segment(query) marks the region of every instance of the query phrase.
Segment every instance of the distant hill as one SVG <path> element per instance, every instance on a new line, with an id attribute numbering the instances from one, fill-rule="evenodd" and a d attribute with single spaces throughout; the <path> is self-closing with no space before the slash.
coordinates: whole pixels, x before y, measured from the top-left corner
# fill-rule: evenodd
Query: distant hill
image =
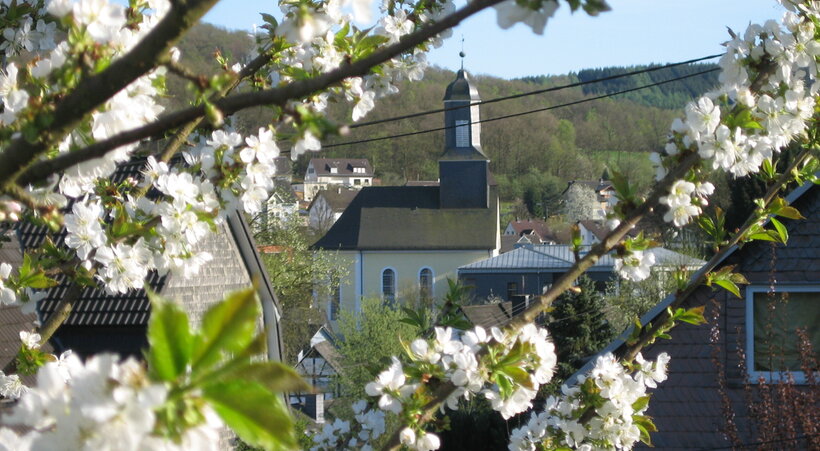
<path id="1" fill-rule="evenodd" d="M 716 73 L 711 73 L 661 86 L 600 100 L 482 124 L 482 143 L 504 198 L 549 197 L 573 179 L 596 179 L 606 165 L 628 174 L 640 184 L 649 184 L 652 172 L 644 153 L 661 148 L 670 124 L 685 103 L 716 85 Z M 322 151 L 322 156 L 357 157 L 369 158 L 374 165 L 377 176 L 387 184 L 397 184 L 409 180 L 435 180 L 437 176 L 437 159 L 443 148 L 443 131 L 363 144 L 330 147 Z M 481 106 L 481 117 L 485 120 L 511 114 L 552 107 L 655 82 L 714 67 L 713 65 L 694 64 L 564 90 Z M 217 52 L 229 58 L 229 64 L 250 59 L 253 47 L 246 33 L 226 31 L 209 25 L 198 25 L 180 44 L 184 63 L 200 73 L 213 73 L 220 69 L 213 56 Z M 369 121 L 440 108 L 445 87 L 455 76 L 453 72 L 431 67 L 422 81 L 400 84 L 400 94 L 378 100 L 377 106 L 364 120 Z M 473 77 L 482 99 L 486 100 L 579 81 L 587 81 L 635 70 L 637 67 L 611 67 L 585 70 L 561 76 L 547 76 L 510 80 L 481 75 Z M 326 145 L 415 132 L 441 127 L 443 123 L 442 112 L 408 120 L 387 122 L 376 126 L 356 128 L 347 136 L 326 139 Z M 234 125 L 241 131 L 252 131 L 265 124 L 268 113 L 261 108 L 235 119 Z M 180 79 L 170 82 L 170 103 L 174 106 L 183 105 L 191 99 Z M 350 106 L 335 104 L 329 107 L 331 117 L 341 123 L 350 123 Z M 296 162 L 294 173 L 297 178 L 303 174 L 310 154 Z"/>

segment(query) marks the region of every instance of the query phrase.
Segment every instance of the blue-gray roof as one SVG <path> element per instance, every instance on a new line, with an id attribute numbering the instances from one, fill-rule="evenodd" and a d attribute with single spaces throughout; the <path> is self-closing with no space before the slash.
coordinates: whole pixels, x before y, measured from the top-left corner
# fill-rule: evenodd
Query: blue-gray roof
<path id="1" fill-rule="evenodd" d="M 575 258 L 571 246 L 567 245 L 526 245 L 504 254 L 459 267 L 459 271 L 470 272 L 495 272 L 501 270 L 532 271 L 557 270 L 566 270 L 574 264 Z M 701 260 L 663 248 L 658 247 L 648 250 L 655 255 L 657 266 L 685 266 L 696 269 L 706 263 Z M 614 264 L 614 258 L 608 254 L 601 257 L 589 270 L 594 271 L 612 271 Z M 589 251 L 590 246 L 584 246 L 581 251 L 582 255 Z"/>
<path id="2" fill-rule="evenodd" d="M 509 252 L 490 258 L 459 267 L 459 270 L 480 272 L 486 270 L 501 270 L 505 269 L 524 270 L 567 269 L 573 265 L 575 259 L 571 247 L 567 245 L 526 245 Z M 609 270 L 614 264 L 614 260 L 606 254 L 591 268 L 599 270 Z M 589 250 L 588 246 L 581 251 L 585 252 Z"/>

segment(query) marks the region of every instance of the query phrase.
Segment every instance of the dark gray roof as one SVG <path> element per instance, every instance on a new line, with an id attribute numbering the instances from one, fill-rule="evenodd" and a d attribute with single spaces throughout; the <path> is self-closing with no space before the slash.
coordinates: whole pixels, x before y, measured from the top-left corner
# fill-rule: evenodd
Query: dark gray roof
<path id="1" fill-rule="evenodd" d="M 100 288 L 84 288 L 64 324 L 70 326 L 146 326 L 150 315 L 150 303 L 144 289 L 132 290 L 126 293 L 113 295 Z M 257 251 L 251 232 L 243 215 L 238 212 L 233 212 L 226 217 L 227 228 L 238 249 L 243 264 L 251 277 L 260 277 L 259 293 L 262 304 L 265 324 L 269 331 L 268 352 L 270 357 L 279 361 L 281 354 L 281 341 L 279 337 L 278 319 L 280 308 L 270 285 L 269 279 Z M 64 276 L 58 276 L 58 285 L 48 290 L 45 298 L 37 305 L 43 322 L 53 313 L 70 286 Z M 33 249 L 40 245 L 49 234 L 45 228 L 35 226 L 27 222 L 21 222 L 17 231 L 24 250 Z M 144 167 L 145 159 L 136 158 L 127 163 L 120 165 L 112 176 L 113 181 L 122 181 L 129 177 L 140 179 L 140 170 Z M 158 275 L 155 271 L 151 271 L 146 279 L 146 285 L 155 291 L 161 292 L 168 277 Z M 64 230 L 56 234 L 56 244 L 61 245 L 65 236 Z"/>
<path id="2" fill-rule="evenodd" d="M 331 185 L 331 187 L 327 189 L 318 191 L 311 204 L 311 207 L 317 201 L 319 197 L 323 197 L 327 203 L 334 212 L 343 212 L 358 194 L 359 190 L 357 189 Z"/>
<path id="3" fill-rule="evenodd" d="M 150 311 L 150 304 L 144 290 L 132 290 L 125 294 L 111 295 L 100 288 L 84 288 L 79 298 L 75 303 L 71 313 L 64 323 L 66 325 L 95 325 L 99 326 L 120 325 L 146 325 Z M 45 298 L 40 301 L 38 308 L 42 321 L 47 321 L 65 295 L 70 285 L 64 276 L 57 276 L 58 285 L 48 290 Z M 18 233 L 24 250 L 34 249 L 41 245 L 49 234 L 45 227 L 36 226 L 28 222 L 21 222 L 18 227 Z M 117 183 L 131 177 L 138 179 L 141 177 L 140 171 L 145 165 L 145 159 L 135 159 L 119 166 L 111 179 Z M 152 272 L 146 281 L 147 285 L 156 291 L 160 291 L 166 279 Z M 55 235 L 56 245 L 62 246 L 66 233 L 63 229 Z"/>
<path id="4" fill-rule="evenodd" d="M 338 158 L 334 159 L 326 158 L 314 158 L 309 161 L 318 176 L 326 176 L 330 175 L 335 176 L 373 176 L 373 169 L 368 159 L 352 159 Z M 357 167 L 364 168 L 364 173 L 355 173 L 353 169 Z M 331 173 L 331 168 L 335 168 L 338 171 L 335 173 Z"/>
<path id="5" fill-rule="evenodd" d="M 274 159 L 275 174 L 277 178 L 282 177 L 289 177 L 291 175 L 292 163 L 290 158 L 286 156 L 279 156 Z"/>
<path id="6" fill-rule="evenodd" d="M 459 307 L 467 320 L 475 326 L 480 326 L 488 330 L 492 327 L 502 327 L 513 318 L 512 309 L 512 301 L 507 301 L 495 304 L 466 305 Z"/>
<path id="7" fill-rule="evenodd" d="M 650 360 L 663 351 L 671 356 L 667 380 L 654 389 L 647 414 L 652 417 L 659 430 L 650 436 L 657 449 L 732 449 L 723 431 L 727 412 L 718 383 L 721 377 L 734 412 L 732 418 L 737 427 L 741 441 L 754 444 L 758 439 L 753 433 L 754 421 L 748 421 L 753 412 L 747 409 L 744 383 L 748 374 L 741 371 L 738 345 L 745 346 L 747 313 L 745 302 L 724 290 L 715 291 L 712 287 L 701 285 L 679 305 L 684 308 L 707 306 L 706 318 L 711 320 L 717 312 L 720 321 L 710 321 L 710 325 L 691 325 L 682 323 L 671 330 L 672 340 L 660 340 L 641 351 Z M 735 265 L 734 271 L 745 275 L 751 284 L 768 287 L 776 276 L 776 284 L 814 286 L 820 281 L 820 261 L 817 257 L 820 250 L 820 187 L 807 182 L 786 196 L 787 202 L 797 208 L 807 219 L 801 220 L 782 219 L 790 236 L 788 246 L 760 241 L 732 247 L 717 263 L 716 268 Z M 641 324 L 654 323 L 676 299 L 671 295 L 661 301 L 641 318 Z M 619 352 L 631 331 L 631 327 L 599 353 Z M 570 383 L 589 370 L 595 362 L 594 357 L 570 378 Z M 715 361 L 722 362 L 724 374 L 719 374 Z M 693 279 L 699 278 L 705 268 L 692 275 Z M 720 333 L 719 341 L 713 345 L 716 330 Z M 747 296 L 746 287 L 741 287 L 741 296 Z M 796 449 L 808 449 L 801 442 Z"/>
<path id="8" fill-rule="evenodd" d="M 19 306 L 13 305 L 2 305 L 0 309 L 0 362 L 4 364 L 12 360 L 17 354 L 20 348 L 19 331 L 30 331 L 35 329 L 36 313 L 24 314 Z M 8 263 L 14 268 L 18 268 L 22 263 L 22 255 L 19 241 L 14 231 L 8 231 L 1 237 L 9 240 L 0 242 L 0 263 Z M 45 352 L 51 352 L 51 345 L 45 344 Z M 29 379 L 29 383 L 34 381 Z"/>
<path id="9" fill-rule="evenodd" d="M 496 245 L 497 221 L 497 206 L 485 209 L 439 209 L 439 187 L 406 187 L 364 187 L 339 219 L 324 236 L 314 244 L 314 248 L 331 249 L 389 250 L 436 249 L 494 249 Z"/>
<path id="10" fill-rule="evenodd" d="M 479 95 L 474 83 L 470 79 L 469 75 L 463 68 L 456 73 L 456 79 L 447 86 L 443 100 L 445 101 L 452 100 L 480 100 Z"/>

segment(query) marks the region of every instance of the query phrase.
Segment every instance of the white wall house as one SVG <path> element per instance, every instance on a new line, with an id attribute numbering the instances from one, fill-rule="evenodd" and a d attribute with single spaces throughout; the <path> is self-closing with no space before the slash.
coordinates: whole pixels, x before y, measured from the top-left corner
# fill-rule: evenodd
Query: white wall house
<path id="1" fill-rule="evenodd" d="M 304 179 L 304 201 L 311 201 L 321 189 L 327 189 L 333 185 L 337 185 L 357 189 L 373 185 L 373 169 L 368 159 L 341 159 L 313 158 L 309 162 Z"/>

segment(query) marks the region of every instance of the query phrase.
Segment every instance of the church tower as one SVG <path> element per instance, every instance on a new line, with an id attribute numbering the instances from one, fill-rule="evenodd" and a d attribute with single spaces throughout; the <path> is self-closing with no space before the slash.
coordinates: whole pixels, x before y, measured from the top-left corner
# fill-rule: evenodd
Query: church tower
<path id="1" fill-rule="evenodd" d="M 466 72 L 462 67 L 458 72 L 455 80 L 448 85 L 444 96 L 445 116 L 445 151 L 439 160 L 440 182 L 440 208 L 490 208 L 488 159 L 481 149 L 480 138 L 481 129 L 479 111 L 479 106 L 473 104 L 480 101 L 477 90 Z"/>

